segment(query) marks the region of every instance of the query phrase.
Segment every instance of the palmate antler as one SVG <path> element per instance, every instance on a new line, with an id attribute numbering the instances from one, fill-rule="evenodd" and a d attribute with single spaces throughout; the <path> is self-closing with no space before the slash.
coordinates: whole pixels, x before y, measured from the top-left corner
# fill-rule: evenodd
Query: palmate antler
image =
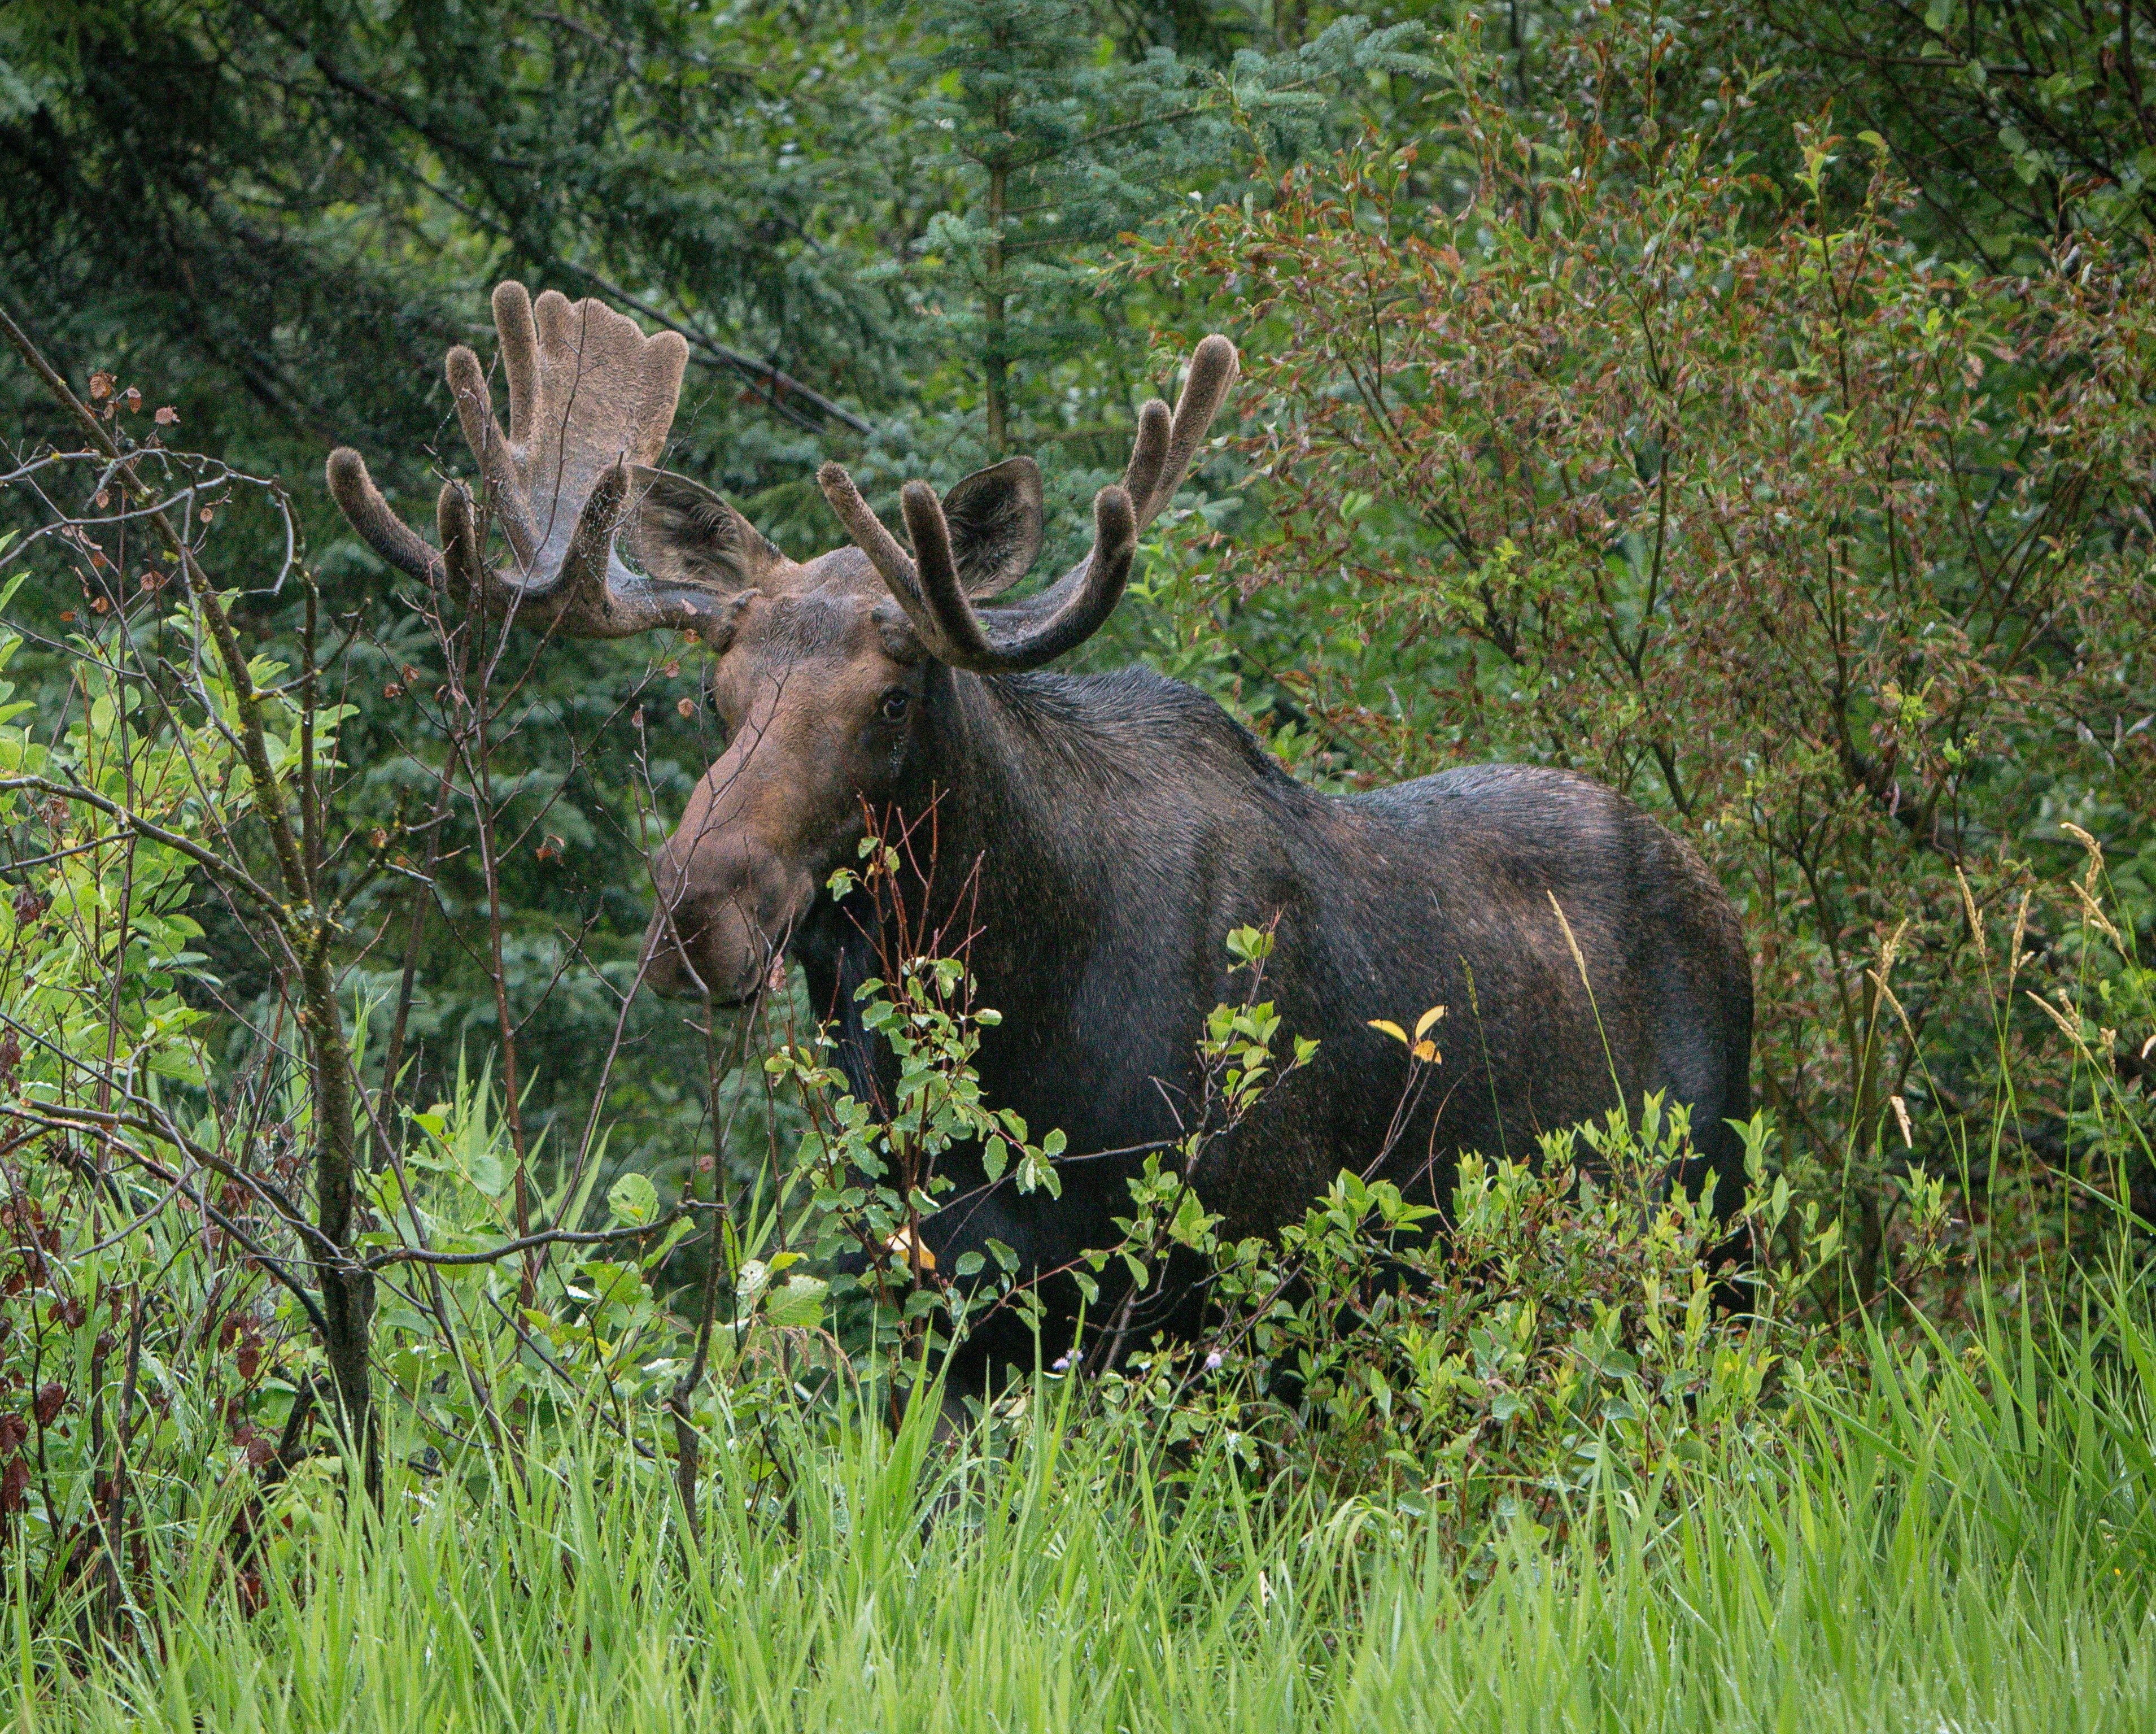
<path id="1" fill-rule="evenodd" d="M 443 550 L 438 554 L 390 510 L 356 450 L 340 447 L 327 461 L 328 487 L 348 520 L 383 558 L 422 579 L 444 567 L 455 586 L 496 615 L 575 636 L 616 638 L 659 627 L 710 631 L 732 615 L 726 596 L 738 587 L 744 556 L 776 556 L 716 494 L 657 468 L 677 405 L 688 346 L 675 332 L 646 337 L 636 324 L 593 299 L 573 302 L 550 291 L 532 301 L 521 283 L 498 285 L 492 302 L 510 402 L 510 430 L 505 438 L 495 419 L 486 377 L 475 352 L 461 344 L 449 352 L 444 366 L 465 435 L 480 468 L 489 516 L 503 529 L 514 563 L 501 571 L 486 566 L 483 532 L 467 488 L 454 480 L 442 487 L 436 517 Z"/>
<path id="2" fill-rule="evenodd" d="M 911 558 L 869 507 L 844 467 L 828 462 L 819 473 L 819 485 L 849 533 L 874 564 L 932 656 L 951 665 L 986 674 L 1035 668 L 1082 643 L 1105 622 L 1119 601 L 1127 581 L 1137 536 L 1171 500 L 1237 377 L 1237 352 L 1225 337 L 1213 334 L 1197 346 L 1173 418 L 1163 402 L 1150 400 L 1141 411 L 1134 448 L 1121 484 L 1102 489 L 1095 500 L 1096 542 L 1087 555 L 1045 591 L 1015 607 L 977 611 L 962 581 L 943 507 L 927 484 L 911 481 L 901 492 L 901 508 L 915 553 Z"/>

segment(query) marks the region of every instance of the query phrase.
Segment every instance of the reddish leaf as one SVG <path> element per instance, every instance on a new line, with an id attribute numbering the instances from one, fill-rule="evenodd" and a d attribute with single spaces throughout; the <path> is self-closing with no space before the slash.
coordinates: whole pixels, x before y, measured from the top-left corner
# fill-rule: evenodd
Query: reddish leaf
<path id="1" fill-rule="evenodd" d="M 167 405 L 159 408 L 155 413 L 153 419 L 157 424 L 163 425 L 175 425 L 180 420 L 174 406 Z M 206 509 L 203 515 L 206 519 L 208 514 Z"/>
<path id="2" fill-rule="evenodd" d="M 49 1427 L 59 1414 L 65 1402 L 66 1394 L 64 1387 L 56 1381 L 42 1385 L 36 1392 L 33 1408 L 35 1418 L 40 1428 Z"/>
<path id="3" fill-rule="evenodd" d="M 18 1448 L 28 1438 L 28 1424 L 22 1416 L 10 1412 L 0 1414 L 0 1453 L 12 1452 Z"/>
<path id="4" fill-rule="evenodd" d="M 18 1451 L 0 1472 L 0 1514 L 11 1514 L 22 1509 L 30 1479 L 30 1467 L 25 1458 Z"/>

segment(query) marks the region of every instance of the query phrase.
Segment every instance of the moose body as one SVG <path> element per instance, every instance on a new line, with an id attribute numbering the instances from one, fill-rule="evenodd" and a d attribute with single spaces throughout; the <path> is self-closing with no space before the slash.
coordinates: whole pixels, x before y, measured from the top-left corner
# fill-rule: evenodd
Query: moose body
<path id="1" fill-rule="evenodd" d="M 1699 1163 L 1732 1196 L 1743 1150 L 1727 1121 L 1748 1113 L 1752 981 L 1734 912 L 1694 853 L 1627 800 L 1588 780 L 1551 769 L 1479 766 L 1342 799 L 1301 785 L 1210 699 L 1142 671 L 1075 678 L 1040 671 L 1102 624 L 1126 587 L 1137 533 L 1171 498 L 1235 375 L 1234 350 L 1217 337 L 1199 346 L 1177 410 L 1146 404 L 1124 482 L 1097 497 L 1093 550 L 1036 597 L 986 608 L 1029 569 L 1043 538 L 1039 472 L 1023 457 L 975 473 L 941 498 L 914 482 L 901 496 L 911 550 L 893 538 L 835 465 L 819 478 L 855 545 L 793 563 L 709 490 L 660 469 L 686 352 L 673 333 L 650 337 L 604 306 L 502 285 L 494 297 L 512 424 L 504 437 L 476 357 L 452 350 L 448 375 L 511 565 L 484 564 L 488 527 L 460 482 L 442 490 L 438 553 L 392 515 L 356 452 L 331 455 L 329 485 L 347 517 L 383 557 L 518 624 L 567 635 L 613 637 L 664 626 L 697 635 L 711 649 L 711 695 L 729 737 L 653 864 L 658 902 L 643 961 L 654 988 L 730 1005 L 763 992 L 782 954 L 802 962 L 817 1011 L 835 1021 L 856 1089 L 872 1091 L 884 1063 L 862 1029 L 854 990 L 886 966 L 891 936 L 865 892 L 834 898 L 829 876 L 853 863 L 872 812 L 934 836 L 898 893 L 916 924 L 966 934 L 980 1001 L 1000 1013 L 977 1057 L 987 1099 L 1067 1136 L 1060 1198 L 968 1175 L 923 1232 L 942 1268 L 993 1237 L 1040 1271 L 1113 1242 L 1134 1171 L 1188 1129 L 1206 1014 L 1232 997 L 1225 935 L 1246 924 L 1273 930 L 1265 987 L 1288 1032 L 1320 1045 L 1232 1134 L 1207 1141 L 1194 1183 L 1231 1235 L 1277 1228 L 1351 1166 L 1442 1205 L 1460 1152 L 1531 1155 L 1538 1135 L 1657 1091 L 1690 1108 Z M 1443 1006 L 1442 1057 L 1411 1089 L 1408 1052 L 1370 1025 Z M 1189 1296 L 1168 1286 L 1147 1322 L 1181 1323 Z"/>
<path id="2" fill-rule="evenodd" d="M 935 807 L 938 878 L 911 893 L 977 932 L 969 956 L 982 1000 L 1002 1016 L 983 1037 L 977 1063 L 987 1098 L 1069 1138 L 1061 1197 L 984 1185 L 976 1161 L 923 1237 L 942 1267 L 993 1237 L 1044 1270 L 1112 1243 L 1142 1157 L 1189 1129 L 1198 1044 L 1209 1009 L 1240 995 L 1223 939 L 1240 924 L 1273 929 L 1265 988 L 1290 1032 L 1318 1037 L 1318 1054 L 1232 1135 L 1209 1143 L 1194 1183 L 1230 1235 L 1269 1231 L 1298 1216 L 1345 1165 L 1389 1179 L 1424 1201 L 1445 1203 L 1460 1151 L 1532 1155 L 1539 1135 L 1656 1090 L 1690 1105 L 1702 1159 L 1727 1199 L 1742 1182 L 1742 1146 L 1724 1121 L 1748 1113 L 1750 975 L 1734 913 L 1695 855 L 1630 802 L 1588 779 L 1548 769 L 1478 765 L 1346 799 L 1319 794 L 1286 774 L 1250 734 L 1204 695 L 1147 674 L 980 677 L 945 669 L 932 683 L 900 812 Z M 856 1090 L 870 1089 L 879 1052 L 860 1028 L 853 989 L 879 969 L 875 934 L 824 898 L 793 939 L 817 1011 L 839 1022 Z M 1370 1020 L 1400 1021 L 1445 1005 L 1441 1058 L 1407 1114 L 1408 1051 Z"/>

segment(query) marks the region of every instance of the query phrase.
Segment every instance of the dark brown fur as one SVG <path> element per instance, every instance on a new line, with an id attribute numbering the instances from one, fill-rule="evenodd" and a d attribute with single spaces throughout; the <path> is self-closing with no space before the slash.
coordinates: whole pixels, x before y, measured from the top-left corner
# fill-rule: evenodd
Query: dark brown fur
<path id="1" fill-rule="evenodd" d="M 1034 670 L 1097 630 L 1123 593 L 1137 536 L 1171 497 L 1235 378 L 1235 351 L 1217 337 L 1199 346 L 1177 410 L 1147 404 L 1124 482 L 1097 497 L 1094 550 L 1039 597 L 979 610 L 1024 575 L 1041 543 L 1040 482 L 1029 460 L 1009 459 L 937 497 L 917 482 L 903 492 L 909 553 L 834 466 L 820 480 L 856 544 L 796 565 L 707 489 L 652 468 L 671 420 L 683 352 L 601 307 L 505 285 L 494 297 L 512 409 L 505 437 L 472 352 L 453 351 L 448 373 L 512 565 L 485 567 L 483 528 L 461 484 L 444 488 L 439 556 L 392 517 L 356 452 L 331 455 L 331 489 L 377 552 L 415 575 L 447 575 L 495 614 L 562 633 L 613 637 L 661 625 L 698 633 L 714 651 L 711 692 L 730 737 L 653 866 L 659 900 L 644 954 L 653 986 L 729 1004 L 760 992 L 781 952 L 797 957 L 863 1093 L 889 1063 L 861 1029 L 854 995 L 882 949 L 864 895 L 834 902 L 828 876 L 852 863 L 870 809 L 935 840 L 932 864 L 901 888 L 911 913 L 938 927 L 959 909 L 983 1001 L 1002 1013 L 978 1058 L 988 1099 L 1069 1137 L 1061 1199 L 986 1183 L 976 1154 L 955 1153 L 958 1193 L 925 1232 L 943 1268 L 993 1236 L 1042 1271 L 1111 1242 L 1142 1156 L 1189 1130 L 1197 1045 L 1209 1008 L 1238 996 L 1224 940 L 1240 925 L 1276 929 L 1265 985 L 1289 1031 L 1321 1046 L 1234 1135 L 1209 1143 L 1195 1184 L 1232 1236 L 1272 1229 L 1297 1215 L 1343 1166 L 1380 1175 L 1441 1204 L 1462 1150 L 1528 1156 L 1539 1135 L 1658 1091 L 1691 1109 L 1700 1162 L 1727 1199 L 1741 1183 L 1742 1144 L 1726 1122 L 1748 1114 L 1752 980 L 1734 912 L 1694 853 L 1628 800 L 1585 779 L 1550 769 L 1486 765 L 1342 800 L 1296 784 L 1220 708 L 1190 689 L 1140 671 L 1075 679 Z M 1441 1004 L 1440 1058 L 1404 1115 L 1407 1052 L 1370 1020 L 1406 1024 Z M 1170 1284 L 1146 1326 L 1187 1325 L 1188 1286 Z M 963 1376 L 1028 1346 L 993 1334 L 973 1344 Z M 1052 1289 L 1067 1334 L 1075 1289 Z"/>

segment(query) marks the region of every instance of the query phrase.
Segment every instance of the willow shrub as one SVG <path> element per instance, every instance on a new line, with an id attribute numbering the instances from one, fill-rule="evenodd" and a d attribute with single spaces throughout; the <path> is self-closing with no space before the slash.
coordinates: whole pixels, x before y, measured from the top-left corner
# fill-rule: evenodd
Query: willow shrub
<path id="1" fill-rule="evenodd" d="M 1847 1294 L 1871 1294 L 1887 1267 L 1907 1164 L 1968 1170 L 1972 1196 L 1992 1196 L 1992 1155 L 2115 1189 L 2117 1148 L 2076 1129 L 2096 1090 L 2124 1088 L 2130 1116 L 2148 1126 L 2148 979 L 2137 966 L 2156 907 L 2156 671 L 2150 662 L 2149 477 L 2156 455 L 2156 271 L 2082 240 L 2060 244 L 2042 275 L 1995 280 L 1917 255 L 1896 229 L 1908 199 L 1876 139 L 1803 135 L 1800 184 L 1785 193 L 1748 173 L 1710 116 L 1695 126 L 1656 112 L 1653 41 L 1618 38 L 1555 131 L 1532 131 L 1465 65 L 1452 120 L 1422 147 L 1455 152 L 1473 193 L 1455 210 L 1433 208 L 1410 176 L 1419 147 L 1366 146 L 1198 220 L 1138 267 L 1216 294 L 1245 346 L 1248 473 L 1231 535 L 1184 531 L 1149 580 L 1167 661 L 1240 692 L 1291 762 L 1355 783 L 1390 781 L 1489 757 L 1576 767 L 1642 800 L 1702 848 L 1744 908 L 1758 988 L 1758 1089 L 1788 1141 L 1791 1180 L 1848 1222 Z M 2084 1064 L 2029 996 L 2061 1005 L 2096 970 L 2120 1006 Z M 2118 923 L 2091 953 L 2085 904 L 2064 879 L 2086 836 L 2107 851 Z M 2002 1022 L 1983 979 L 1995 961 L 2020 989 Z"/>

